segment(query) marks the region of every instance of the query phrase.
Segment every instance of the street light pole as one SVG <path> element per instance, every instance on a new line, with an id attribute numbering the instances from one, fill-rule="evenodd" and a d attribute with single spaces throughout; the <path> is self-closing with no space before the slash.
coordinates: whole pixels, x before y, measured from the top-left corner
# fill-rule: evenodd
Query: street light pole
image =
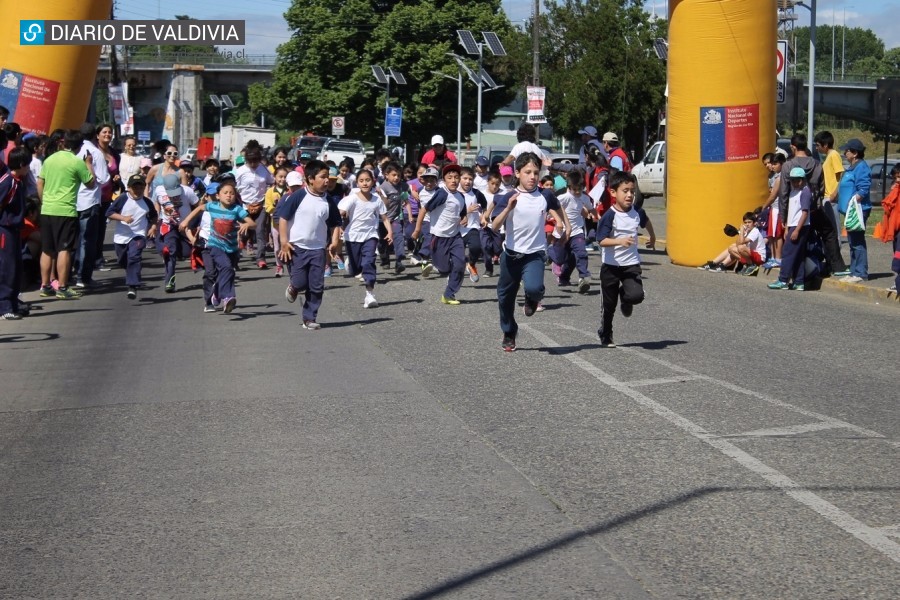
<path id="1" fill-rule="evenodd" d="M 810 0 L 810 5 L 809 9 L 811 14 L 810 27 L 810 47 L 809 70 L 808 101 L 807 139 L 811 140 L 814 134 L 813 130 L 814 126 L 814 106 L 815 84 L 816 33 L 816 8 L 817 0 Z"/>
<path id="2" fill-rule="evenodd" d="M 388 148 L 389 140 L 387 133 L 387 118 L 389 106 L 390 96 L 390 76 L 387 79 L 386 87 L 385 110 L 384 114 L 385 120 L 385 129 L 384 148 Z"/>
<path id="3" fill-rule="evenodd" d="M 483 84 L 482 77 L 478 76 L 478 81 L 477 117 L 477 147 L 476 152 L 480 152 L 481 145 L 482 123 L 482 94 Z M 484 45 L 478 42 L 479 62 L 479 76 L 483 69 L 483 49 Z"/>

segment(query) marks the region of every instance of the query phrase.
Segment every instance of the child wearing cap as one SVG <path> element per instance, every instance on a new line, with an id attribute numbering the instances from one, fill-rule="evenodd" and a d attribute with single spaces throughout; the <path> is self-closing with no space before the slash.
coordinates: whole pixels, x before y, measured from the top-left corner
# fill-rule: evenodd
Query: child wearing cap
<path id="1" fill-rule="evenodd" d="M 501 178 L 500 193 L 505 194 L 515 189 L 515 180 L 513 168 L 512 166 L 504 165 L 499 167 L 499 173 Z"/>
<path id="2" fill-rule="evenodd" d="M 439 171 L 434 167 L 427 167 L 422 172 L 419 178 L 423 186 L 418 192 L 419 210 L 413 230 L 409 237 L 417 243 L 417 250 L 423 278 L 429 277 L 433 270 L 433 266 L 431 262 L 432 255 L 431 216 L 429 211 L 423 208 L 439 190 L 438 183 Z M 416 235 L 417 231 L 421 231 L 421 235 Z"/>
<path id="3" fill-rule="evenodd" d="M 782 253 L 782 262 L 778 280 L 768 285 L 769 289 L 786 289 L 791 288 L 802 292 L 805 288 L 805 270 L 806 248 L 809 226 L 809 215 L 812 198 L 812 193 L 807 184 L 806 173 L 802 166 L 792 167 L 789 173 L 791 188 L 789 194 L 785 224 L 786 228 Z"/>
<path id="4" fill-rule="evenodd" d="M 473 188 L 483 193 L 487 191 L 490 161 L 488 157 L 482 154 L 475 159 Z"/>
<path id="5" fill-rule="evenodd" d="M 388 161 L 383 168 L 384 182 L 377 188 L 387 208 L 387 215 L 390 225 L 380 230 L 379 253 L 385 258 L 389 258 L 392 245 L 395 257 L 395 273 L 399 274 L 405 270 L 403 262 L 405 255 L 404 214 L 412 221 L 409 203 L 410 190 L 407 183 L 401 179 L 402 167 L 398 162 Z M 390 230 L 392 242 L 388 242 L 387 230 Z"/>
<path id="6" fill-rule="evenodd" d="M 285 164 L 274 168 L 273 172 L 274 182 L 272 186 L 266 191 L 264 203 L 264 210 L 272 221 L 271 235 L 273 244 L 273 248 L 276 258 L 275 277 L 278 278 L 282 276 L 283 272 L 283 263 L 279 257 L 280 245 L 281 247 L 278 229 L 278 219 L 275 215 L 277 204 L 289 189 L 287 181 L 291 171 Z M 297 186 L 297 180 L 302 178 L 298 174 L 294 173 L 293 184 Z"/>
<path id="7" fill-rule="evenodd" d="M 191 221 L 188 216 L 194 207 L 199 203 L 199 199 L 190 188 L 181 184 L 179 175 L 169 174 L 162 177 L 162 185 L 158 186 L 155 192 L 155 208 L 158 214 L 158 234 L 157 247 L 164 261 L 165 271 L 165 293 L 173 293 L 176 288 L 176 265 L 179 258 L 184 259 L 190 255 L 191 247 L 189 240 L 182 232 L 184 228 L 179 227 L 181 223 Z"/>
<path id="8" fill-rule="evenodd" d="M 448 277 L 445 290 L 440 299 L 444 305 L 459 305 L 460 301 L 455 297 L 461 287 L 466 267 L 464 243 L 460 235 L 460 222 L 466 215 L 465 199 L 459 190 L 461 168 L 455 164 L 448 164 L 443 169 L 443 182 L 446 188 L 438 190 L 426 200 L 421 200 L 421 209 L 413 235 L 414 239 L 419 237 L 426 214 L 431 215 L 431 242 L 430 247 L 433 264 L 441 274 Z"/>
<path id="9" fill-rule="evenodd" d="M 107 210 L 105 218 L 117 222 L 113 236 L 118 263 L 126 272 L 125 281 L 128 288 L 127 297 L 133 300 L 137 298 L 137 290 L 141 283 L 142 252 L 146 245 L 147 239 L 155 235 L 158 215 L 154 205 L 143 195 L 146 187 L 145 177 L 139 174 L 134 174 L 127 180 L 127 191 L 116 199 Z"/>

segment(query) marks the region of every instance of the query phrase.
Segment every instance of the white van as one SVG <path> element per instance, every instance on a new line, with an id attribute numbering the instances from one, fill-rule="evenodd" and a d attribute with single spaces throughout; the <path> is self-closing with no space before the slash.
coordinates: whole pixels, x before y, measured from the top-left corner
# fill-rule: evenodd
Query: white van
<path id="1" fill-rule="evenodd" d="M 638 184 L 641 191 L 645 196 L 664 195 L 666 148 L 666 141 L 658 141 L 652 145 L 642 160 L 633 167 L 632 172 L 638 180 Z"/>

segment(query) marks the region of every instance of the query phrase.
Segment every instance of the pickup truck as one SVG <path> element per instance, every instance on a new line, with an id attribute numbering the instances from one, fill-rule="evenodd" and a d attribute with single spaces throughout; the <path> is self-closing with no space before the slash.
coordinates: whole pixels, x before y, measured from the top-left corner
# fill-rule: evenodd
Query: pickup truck
<path id="1" fill-rule="evenodd" d="M 357 140 L 331 138 L 323 145 L 318 158 L 323 161 L 333 160 L 338 165 L 346 158 L 351 158 L 354 162 L 355 168 L 359 168 L 366 157 L 366 153 L 362 142 Z"/>

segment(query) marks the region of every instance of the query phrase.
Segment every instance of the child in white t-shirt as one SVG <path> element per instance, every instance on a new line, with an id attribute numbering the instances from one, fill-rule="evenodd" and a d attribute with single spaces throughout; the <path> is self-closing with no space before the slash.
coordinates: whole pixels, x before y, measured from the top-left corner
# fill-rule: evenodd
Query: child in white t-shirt
<path id="1" fill-rule="evenodd" d="M 583 193 L 584 179 L 580 171 L 572 171 L 567 174 L 566 182 L 567 190 L 558 199 L 561 207 L 567 216 L 572 229 L 565 244 L 554 236 L 548 251 L 553 264 L 553 270 L 559 286 L 569 285 L 572 272 L 577 269 L 579 274 L 578 287 L 579 293 L 586 293 L 590 288 L 590 272 L 588 268 L 588 257 L 585 238 L 585 218 L 589 216 L 596 218 L 597 214 L 590 197 Z"/>
<path id="2" fill-rule="evenodd" d="M 746 212 L 742 220 L 742 226 L 738 231 L 737 240 L 713 259 L 702 266 L 697 268 L 714 272 L 723 272 L 729 269 L 736 261 L 741 264 L 740 274 L 747 275 L 755 275 L 761 265 L 765 264 L 767 255 L 766 238 L 756 225 L 757 217 L 753 212 Z"/>

